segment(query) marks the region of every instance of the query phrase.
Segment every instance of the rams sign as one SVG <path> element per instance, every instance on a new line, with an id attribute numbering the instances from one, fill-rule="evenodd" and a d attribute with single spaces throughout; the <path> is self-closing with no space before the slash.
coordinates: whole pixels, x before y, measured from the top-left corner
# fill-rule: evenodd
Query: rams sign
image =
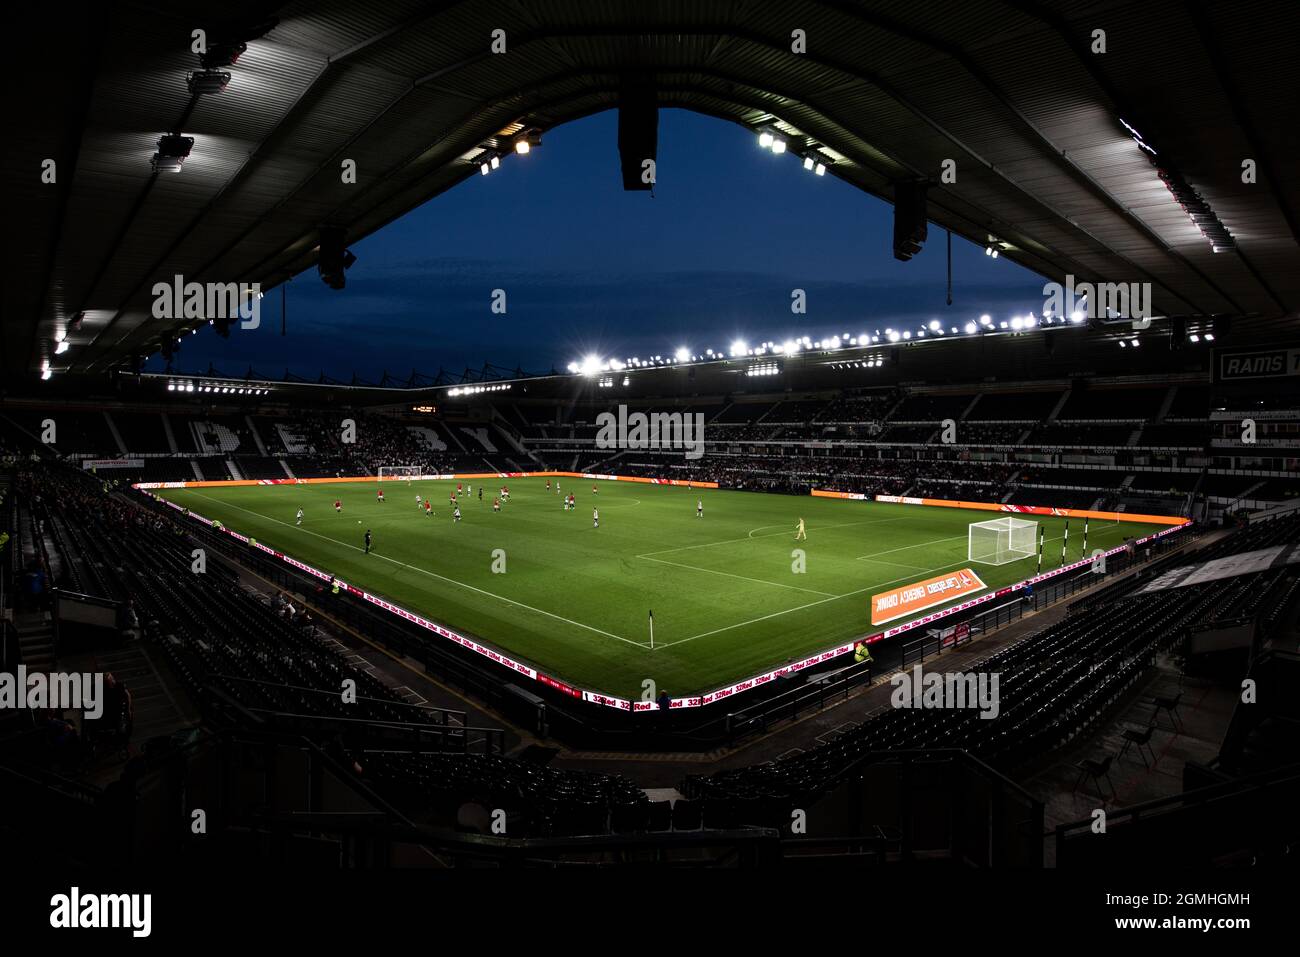
<path id="1" fill-rule="evenodd" d="M 1216 354 L 1215 379 L 1220 382 L 1248 379 L 1270 378 L 1290 376 L 1300 376 L 1300 348 L 1281 348 L 1221 351 Z"/>

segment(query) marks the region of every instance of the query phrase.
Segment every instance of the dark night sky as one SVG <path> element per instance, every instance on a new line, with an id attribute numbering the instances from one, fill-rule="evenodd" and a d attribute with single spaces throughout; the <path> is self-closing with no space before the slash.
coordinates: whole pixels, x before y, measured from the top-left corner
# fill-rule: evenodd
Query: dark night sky
<path id="1" fill-rule="evenodd" d="M 1043 278 L 1004 259 L 992 261 L 971 243 L 954 236 L 954 306 L 945 306 L 945 234 L 932 226 L 925 250 L 910 263 L 899 263 L 891 255 L 892 207 L 832 177 L 807 173 L 793 154 L 774 156 L 739 126 L 680 110 L 661 111 L 656 195 L 621 190 L 616 143 L 617 113 L 609 112 L 557 128 L 529 156 L 508 156 L 491 176 L 476 176 L 351 247 L 357 258 L 343 291 L 328 290 L 312 268 L 290 283 L 288 335 L 280 336 L 280 291 L 267 294 L 260 330 L 234 330 L 225 342 L 208 330 L 185 340 L 176 369 L 243 374 L 251 364 L 260 374 L 378 378 L 385 371 L 402 376 L 492 363 L 542 373 L 590 353 L 620 358 L 672 353 L 677 347 L 725 349 L 735 338 L 757 341 L 915 327 L 934 318 L 956 326 L 987 311 L 997 320 L 1041 306 Z M 795 287 L 807 290 L 807 315 L 792 315 L 789 296 Z M 504 316 L 489 312 L 492 289 L 505 289 L 509 310 Z"/>

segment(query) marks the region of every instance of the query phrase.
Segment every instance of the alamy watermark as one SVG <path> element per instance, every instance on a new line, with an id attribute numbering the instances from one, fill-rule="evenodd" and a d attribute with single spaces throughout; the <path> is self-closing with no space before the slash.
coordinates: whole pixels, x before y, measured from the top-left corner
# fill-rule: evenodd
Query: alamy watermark
<path id="1" fill-rule="evenodd" d="M 892 675 L 890 682 L 894 689 L 890 699 L 892 707 L 903 709 L 979 709 L 981 719 L 992 720 L 999 714 L 999 673 L 948 673 L 932 672 L 923 674 L 921 664 L 916 664 L 910 673 L 905 671 Z"/>
<path id="2" fill-rule="evenodd" d="M 251 330 L 260 326 L 260 304 L 262 297 L 260 283 L 228 283 L 185 281 L 181 274 L 175 274 L 171 282 L 159 281 L 152 286 L 153 298 L 152 315 L 154 319 L 240 320 L 240 329 Z"/>
<path id="3" fill-rule="evenodd" d="M 596 447 L 603 450 L 683 449 L 687 460 L 700 459 L 704 453 L 704 417 L 702 413 L 628 412 L 627 406 L 620 404 L 617 412 L 602 412 L 597 417 Z"/>
<path id="4" fill-rule="evenodd" d="M 145 893 L 99 894 L 84 892 L 74 885 L 67 894 L 54 894 L 50 900 L 51 911 L 49 921 L 53 929 L 129 929 L 136 938 L 148 937 L 151 933 L 152 894 Z"/>
<path id="5" fill-rule="evenodd" d="M 1065 285 L 1050 281 L 1043 286 L 1044 303 L 1043 315 L 1079 321 L 1084 319 L 1103 320 L 1109 319 L 1131 320 L 1134 329 L 1149 328 L 1152 316 L 1152 283 L 1077 283 L 1073 274 L 1067 274 Z"/>
<path id="6" fill-rule="evenodd" d="M 0 711 L 15 709 L 48 710 L 82 710 L 88 719 L 94 720 L 102 717 L 104 673 L 53 673 L 29 672 L 26 665 L 19 664 L 14 673 L 0 672 Z"/>

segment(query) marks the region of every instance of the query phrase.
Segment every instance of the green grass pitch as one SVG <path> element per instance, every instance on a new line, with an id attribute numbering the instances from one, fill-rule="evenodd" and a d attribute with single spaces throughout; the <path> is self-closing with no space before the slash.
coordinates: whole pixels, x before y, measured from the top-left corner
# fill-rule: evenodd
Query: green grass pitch
<path id="1" fill-rule="evenodd" d="M 159 494 L 206 517 L 510 654 L 577 686 L 639 700 L 646 678 L 676 697 L 708 691 L 878 629 L 870 626 L 869 601 L 872 593 L 970 565 L 991 589 L 1023 579 L 1035 571 L 1032 557 L 998 567 L 967 562 L 967 525 L 998 516 L 992 512 L 603 481 L 561 479 L 562 490 L 577 494 L 578 509 L 568 513 L 543 478 L 508 479 L 512 499 L 496 514 L 490 506 L 498 480 L 462 499 L 462 522 L 453 524 L 448 498 L 455 481 L 385 481 L 386 503 L 377 503 L 375 482 L 159 490 Z M 1092 521 L 1088 550 L 1148 534 L 1160 526 Z M 1046 527 L 1045 570 L 1059 565 L 1065 519 L 1025 515 Z M 1070 522 L 1069 561 L 1082 557 L 1082 521 Z M 433 516 L 416 507 L 416 494 L 433 498 Z M 793 542 L 798 518 L 806 520 L 807 542 Z M 806 553 L 806 571 L 794 572 L 796 546 Z M 494 551 L 504 551 L 505 573 L 493 572 Z M 363 554 L 363 533 L 372 529 L 374 552 Z M 654 612 L 654 649 L 649 648 L 649 610 Z M 592 506 L 600 510 L 600 527 L 593 528 Z M 304 510 L 303 526 L 294 525 L 298 507 Z M 704 515 L 696 518 L 696 501 L 703 499 Z"/>

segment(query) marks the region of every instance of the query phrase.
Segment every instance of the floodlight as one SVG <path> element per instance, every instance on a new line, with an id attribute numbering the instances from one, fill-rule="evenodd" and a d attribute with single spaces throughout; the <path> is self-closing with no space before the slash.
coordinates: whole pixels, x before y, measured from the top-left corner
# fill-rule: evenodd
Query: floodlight
<path id="1" fill-rule="evenodd" d="M 203 70 L 191 73 L 187 77 L 187 84 L 191 95 L 208 95 L 217 94 L 223 91 L 231 80 L 231 73 L 214 70 Z"/>
<path id="2" fill-rule="evenodd" d="M 195 141 L 193 137 L 188 137 L 177 134 L 164 134 L 158 141 L 158 151 L 151 157 L 151 164 L 155 172 L 180 172 L 184 162 L 189 155 Z"/>

